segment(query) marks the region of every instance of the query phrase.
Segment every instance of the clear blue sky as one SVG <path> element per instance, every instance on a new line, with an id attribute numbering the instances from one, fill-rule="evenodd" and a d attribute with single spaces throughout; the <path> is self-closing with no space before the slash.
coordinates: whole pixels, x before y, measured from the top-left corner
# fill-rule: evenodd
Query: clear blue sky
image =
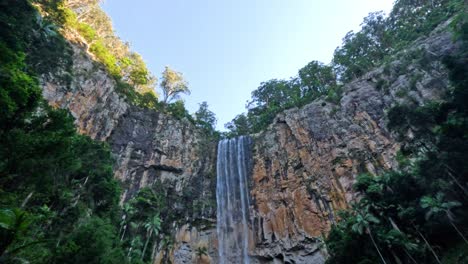
<path id="1" fill-rule="evenodd" d="M 326 63 L 330 62 L 335 48 L 341 44 L 341 40 L 349 30 L 358 30 L 363 18 L 370 12 L 382 10 L 388 13 L 394 0 L 164 0 L 105 0 L 102 6 L 112 19 L 117 34 L 124 40 L 130 42 L 132 49 L 142 55 L 150 70 L 159 78 L 166 65 L 183 73 L 192 91 L 192 95 L 183 97 L 190 112 L 194 112 L 202 101 L 207 101 L 212 111 L 216 113 L 218 120 L 218 129 L 223 129 L 225 124 L 237 115 L 245 111 L 245 102 L 250 99 L 251 92 L 257 88 L 261 82 L 276 78 L 288 78 L 296 75 L 298 70 L 312 60 L 318 60 Z"/>

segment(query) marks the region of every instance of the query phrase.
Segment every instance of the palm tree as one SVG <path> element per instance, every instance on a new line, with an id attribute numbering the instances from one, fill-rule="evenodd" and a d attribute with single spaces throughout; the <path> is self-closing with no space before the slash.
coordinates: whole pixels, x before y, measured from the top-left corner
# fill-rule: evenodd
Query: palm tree
<path id="1" fill-rule="evenodd" d="M 199 260 L 203 257 L 201 256 L 207 256 L 208 254 L 208 249 L 204 246 L 200 246 L 202 247 L 198 247 L 196 250 L 196 254 Z"/>
<path id="2" fill-rule="evenodd" d="M 371 223 L 375 223 L 376 224 L 380 223 L 379 219 L 378 219 L 373 215 L 369 212 L 369 207 L 368 205 L 363 208 L 357 210 L 356 221 L 356 223 L 352 225 L 352 230 L 357 233 L 359 234 L 363 234 L 365 229 L 365 231 L 369 236 L 381 259 L 384 264 L 387 264 L 377 245 L 372 234 L 370 227 Z"/>
<path id="3" fill-rule="evenodd" d="M 139 251 L 139 247 L 140 249 L 142 244 L 141 239 L 141 238 L 138 234 L 137 236 L 133 238 L 131 242 L 130 247 L 127 254 L 128 261 L 131 263 L 133 256 L 140 257 L 137 255 L 142 253 Z"/>
<path id="4" fill-rule="evenodd" d="M 461 203 L 457 201 L 445 201 L 443 193 L 439 192 L 435 197 L 425 196 L 421 198 L 421 207 L 427 210 L 425 217 L 427 220 L 438 215 L 442 213 L 446 215 L 449 221 L 449 222 L 456 231 L 465 242 L 468 245 L 468 240 L 454 223 L 454 216 L 450 209 L 461 206 Z"/>
<path id="5" fill-rule="evenodd" d="M 0 230 L 3 236 L 0 240 L 0 256 L 1 258 L 9 246 L 14 242 L 18 235 L 20 233 L 25 231 L 31 222 L 28 218 L 25 212 L 19 209 L 2 209 L 0 212 Z"/>
<path id="6" fill-rule="evenodd" d="M 395 258 L 397 258 L 397 257 L 391 248 L 392 244 L 399 244 L 405 253 L 410 259 L 412 262 L 417 264 L 416 260 L 412 257 L 408 250 L 412 250 L 417 248 L 417 244 L 413 243 L 407 239 L 407 237 L 405 233 L 401 231 L 397 224 L 393 219 L 391 216 L 387 217 L 393 229 L 393 231 L 396 231 L 397 237 L 390 236 L 391 239 L 386 238 L 386 242 L 391 250 Z"/>
<path id="7" fill-rule="evenodd" d="M 127 203 L 123 206 L 124 215 L 123 213 L 122 218 L 120 225 L 121 225 L 119 232 L 119 236 L 122 232 L 121 238 L 120 240 L 122 241 L 125 235 L 126 230 L 129 223 L 130 218 L 135 212 L 135 210 L 131 204 Z"/>
<path id="8" fill-rule="evenodd" d="M 149 222 L 145 223 L 145 225 L 144 226 L 147 231 L 146 241 L 144 246 L 141 258 L 143 260 L 149 241 L 154 233 L 155 237 L 156 236 L 158 235 L 160 230 L 161 230 L 161 220 L 159 216 L 160 215 L 156 215 L 152 217 Z"/>

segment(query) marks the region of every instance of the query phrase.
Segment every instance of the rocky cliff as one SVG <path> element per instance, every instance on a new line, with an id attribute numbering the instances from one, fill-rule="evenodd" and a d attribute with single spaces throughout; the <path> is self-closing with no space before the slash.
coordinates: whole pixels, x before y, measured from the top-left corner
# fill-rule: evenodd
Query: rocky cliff
<path id="1" fill-rule="evenodd" d="M 66 37 L 72 50 L 72 62 L 71 71 L 60 69 L 42 76 L 40 81 L 43 88 L 43 94 L 51 106 L 68 109 L 75 119 L 75 123 L 79 132 L 87 135 L 94 139 L 108 142 L 115 158 L 115 177 L 121 180 L 123 188 L 122 203 L 134 196 L 139 189 L 160 182 L 179 197 L 190 194 L 191 204 L 182 204 L 178 201 L 168 201 L 186 213 L 181 221 L 191 223 L 197 219 L 203 219 L 208 223 L 214 222 L 215 202 L 209 203 L 215 199 L 215 154 L 217 142 L 210 142 L 196 126 L 186 119 L 180 120 L 167 114 L 134 106 L 127 102 L 117 91 L 117 83 L 108 73 L 101 64 L 97 63 L 87 51 L 87 44 L 77 35 L 72 32 L 67 32 Z M 192 230 L 190 226 L 174 222 L 175 245 L 168 258 L 177 263 L 186 258 L 191 259 L 195 248 L 191 249 L 185 236 L 181 233 Z M 193 210 L 195 204 L 201 207 Z M 195 244 L 205 243 L 197 240 Z M 160 256 L 167 254 L 161 251 Z"/>
<path id="2" fill-rule="evenodd" d="M 300 109 L 291 109 L 279 114 L 266 131 L 255 136 L 254 165 L 252 176 L 251 196 L 254 204 L 251 212 L 252 228 L 254 235 L 254 243 L 252 253 L 260 263 L 323 263 L 326 254 L 321 246 L 320 241 L 337 219 L 337 211 L 347 208 L 350 202 L 357 198 L 352 186 L 357 175 L 364 173 L 375 174 L 398 166 L 396 158 L 400 145 L 386 127 L 385 111 L 392 106 L 399 103 L 418 105 L 430 100 L 441 100 L 449 84 L 447 73 L 440 60 L 446 55 L 453 53 L 457 47 L 451 40 L 451 34 L 444 30 L 447 24 L 443 24 L 428 37 L 419 40 L 410 48 L 396 55 L 393 61 L 344 86 L 344 92 L 339 104 L 320 99 Z"/>
<path id="3" fill-rule="evenodd" d="M 441 100 L 448 83 L 447 74 L 441 62 L 443 56 L 454 52 L 456 45 L 451 42 L 451 36 L 442 25 L 427 38 L 418 40 L 412 48 L 398 54 L 393 61 L 344 86 L 344 92 L 340 102 L 335 103 L 320 99 L 300 109 L 291 109 L 279 114 L 267 130 L 254 136 L 254 157 L 250 191 L 252 202 L 250 213 L 251 227 L 251 254 L 257 263 L 323 263 L 326 255 L 320 241 L 337 219 L 337 211 L 345 209 L 356 196 L 351 186 L 359 173 L 375 173 L 397 167 L 396 157 L 400 145 L 386 128 L 385 110 L 398 103 L 423 104 L 426 100 Z M 116 161 L 115 176 L 122 181 L 124 188 L 122 201 L 129 199 L 141 188 L 162 180 L 175 193 L 181 196 L 190 188 L 198 191 L 191 193 L 193 203 L 214 199 L 215 142 L 208 142 L 197 128 L 187 120 L 179 120 L 166 114 L 130 105 L 117 91 L 115 80 L 86 52 L 87 44 L 71 33 L 67 38 L 73 50 L 72 72 L 59 71 L 41 76 L 44 97 L 54 106 L 68 109 L 76 119 L 76 125 L 79 131 L 95 139 L 109 142 Z M 156 259 L 158 263 L 168 258 L 174 263 L 217 263 L 216 233 L 213 227 L 214 207 L 207 205 L 202 207 L 201 212 L 192 212 L 174 226 L 175 246 L 168 252 L 161 252 Z M 209 256 L 196 257 L 196 248 L 207 248 Z M 196 218 L 207 220 L 201 225 L 195 226 L 191 223 Z M 61 81 L 68 75 L 70 82 Z M 177 204 L 182 208 L 187 205 Z"/>

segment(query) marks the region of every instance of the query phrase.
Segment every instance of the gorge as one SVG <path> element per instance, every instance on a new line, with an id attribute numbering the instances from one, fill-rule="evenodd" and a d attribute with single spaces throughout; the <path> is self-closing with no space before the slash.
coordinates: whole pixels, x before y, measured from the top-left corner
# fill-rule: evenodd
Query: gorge
<path id="1" fill-rule="evenodd" d="M 466 102 L 468 33 L 464 1 L 457 0 L 396 1 L 394 11 L 386 18 L 370 14 L 360 31 L 346 36 L 331 65 L 312 62 L 301 70 L 295 78 L 264 83 L 254 92 L 248 109 L 229 124 L 229 131 L 222 133 L 214 129 L 211 113 L 204 108 L 191 116 L 180 101 L 164 103 L 153 94 L 136 91 L 150 86 L 149 82 L 140 83 L 128 76 L 145 70 L 124 67 L 131 57 L 134 65 L 139 65 L 135 54 L 121 57 L 106 46 L 88 21 L 79 20 L 88 6 L 99 7 L 96 1 L 8 0 L 0 5 L 0 263 L 177 263 L 290 263 L 299 264 L 432 263 L 457 264 L 468 260 L 468 248 L 464 241 L 467 233 L 467 115 Z M 117 40 L 108 46 L 124 47 Z"/>

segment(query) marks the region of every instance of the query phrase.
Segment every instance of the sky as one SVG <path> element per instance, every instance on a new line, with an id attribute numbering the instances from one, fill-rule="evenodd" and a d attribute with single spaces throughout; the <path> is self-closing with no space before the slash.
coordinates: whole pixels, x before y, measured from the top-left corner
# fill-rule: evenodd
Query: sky
<path id="1" fill-rule="evenodd" d="M 370 12 L 382 10 L 389 13 L 394 0 L 153 0 L 105 0 L 101 6 L 111 18 L 116 32 L 123 40 L 129 42 L 133 51 L 140 53 L 151 72 L 159 78 L 166 65 L 182 73 L 189 84 L 191 95 L 182 97 L 189 112 L 194 113 L 202 101 L 207 101 L 210 109 L 218 117 L 217 130 L 224 130 L 224 124 L 230 121 L 237 115 L 246 111 L 245 106 L 253 91 L 263 82 L 272 79 L 287 79 L 297 75 L 298 70 L 314 59 L 329 64 L 336 47 L 340 45 L 343 37 L 350 30 L 358 31 L 363 18 Z"/>

